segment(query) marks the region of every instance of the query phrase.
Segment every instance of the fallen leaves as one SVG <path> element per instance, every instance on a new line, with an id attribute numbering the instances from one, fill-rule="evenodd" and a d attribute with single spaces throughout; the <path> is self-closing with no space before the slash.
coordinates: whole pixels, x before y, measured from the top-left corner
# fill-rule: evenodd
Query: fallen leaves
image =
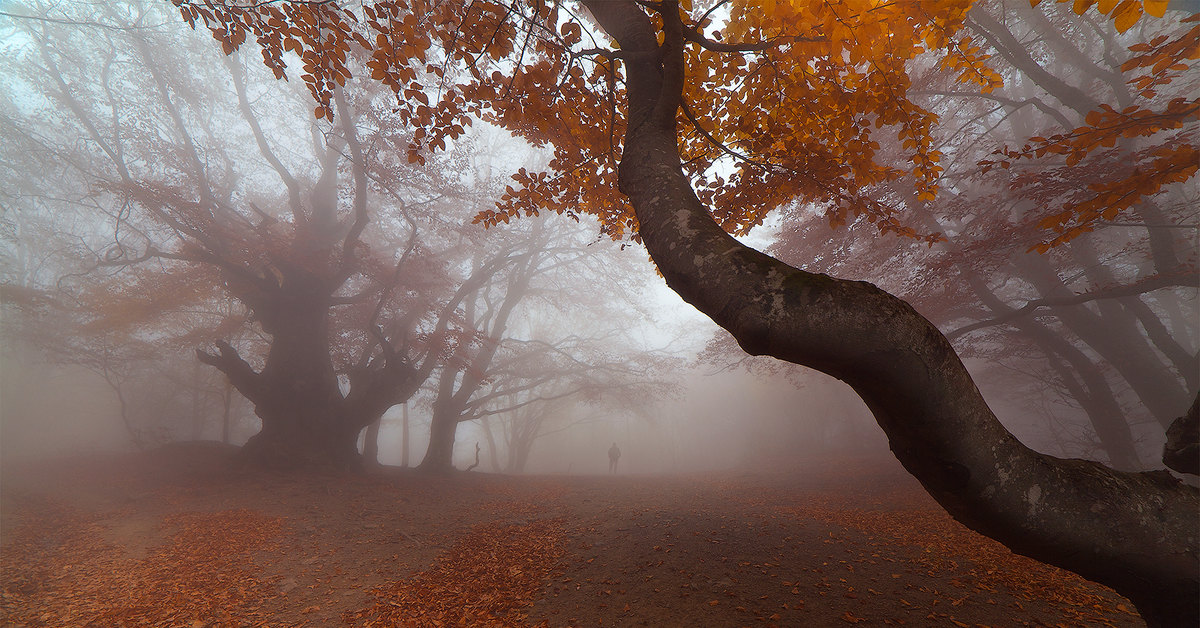
<path id="1" fill-rule="evenodd" d="M 965 528 L 920 493 L 905 498 L 897 494 L 891 496 L 895 503 L 880 504 L 878 509 L 864 509 L 859 498 L 832 492 L 808 496 L 803 506 L 776 505 L 777 511 L 795 519 L 815 519 L 864 533 L 872 545 L 883 547 L 909 546 L 918 550 L 906 573 L 890 573 L 891 580 L 912 579 L 920 590 L 928 592 L 922 581 L 951 577 L 950 586 L 971 592 L 967 595 L 946 596 L 944 592 L 931 591 L 940 599 L 946 599 L 956 610 L 975 595 L 1006 591 L 1020 599 L 1051 604 L 1075 625 L 1111 625 L 1108 620 L 1116 613 L 1133 614 L 1124 604 L 1112 604 L 1113 596 L 1101 596 L 1102 587 L 1073 574 L 1015 554 L 999 543 Z M 947 613 L 931 613 L 930 619 L 944 620 L 959 626 L 967 625 Z M 845 622 L 866 621 L 847 612 L 842 618 Z M 753 500 L 744 489 L 737 493 Z M 840 543 L 831 533 L 830 543 Z M 910 602 L 900 599 L 901 605 L 911 606 Z"/>
<path id="2" fill-rule="evenodd" d="M 0 603 L 6 625 L 91 626 L 159 625 L 166 626 L 257 625 L 264 620 L 259 611 L 264 601 L 278 595 L 273 583 L 256 578 L 255 552 L 275 550 L 284 520 L 244 509 L 210 513 L 187 512 L 168 516 L 160 525 L 172 532 L 168 540 L 143 558 L 129 558 L 117 547 L 105 540 L 105 518 L 67 508 L 50 507 L 25 514 L 25 520 L 4 546 L 0 561 L 5 577 Z"/>
<path id="3" fill-rule="evenodd" d="M 478 525 L 462 536 L 427 569 L 411 578 L 376 588 L 372 592 L 376 599 L 371 607 L 345 615 L 346 621 L 363 627 L 407 625 L 441 626 L 482 625 L 517 625 L 522 623 L 546 579 L 556 567 L 565 550 L 561 519 L 543 519 L 521 524 L 486 523 Z"/>

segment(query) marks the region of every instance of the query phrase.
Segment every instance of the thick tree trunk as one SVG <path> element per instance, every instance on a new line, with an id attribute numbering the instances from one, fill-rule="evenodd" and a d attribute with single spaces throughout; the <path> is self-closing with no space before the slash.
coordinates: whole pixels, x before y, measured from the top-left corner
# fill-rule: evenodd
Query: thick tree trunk
<path id="1" fill-rule="evenodd" d="M 723 231 L 697 198 L 681 167 L 675 126 L 684 79 L 682 26 L 670 2 L 663 11 L 665 40 L 661 47 L 649 18 L 634 1 L 583 0 L 605 31 L 616 39 L 627 69 L 628 124 L 618 182 L 636 210 L 641 237 L 670 287 L 733 335 L 751 355 L 767 354 L 826 372 L 850 384 L 873 412 L 899 461 L 955 519 L 1021 553 L 1075 572 L 1112 587 L 1132 600 L 1152 625 L 1195 626 L 1200 619 L 1195 597 L 1200 584 L 1197 518 L 1199 494 L 1165 473 L 1124 473 L 1090 461 L 1058 459 L 1033 452 L 1014 438 L 994 417 L 946 337 L 905 302 L 867 283 L 841 280 L 793 268 L 737 242 Z"/>
<path id="2" fill-rule="evenodd" d="M 497 446 L 488 417 L 484 416 L 479 419 L 488 444 L 489 458 L 490 465 L 494 473 L 498 473 L 502 472 L 498 457 Z"/>
<path id="3" fill-rule="evenodd" d="M 512 260 L 511 273 L 507 279 L 502 302 L 490 318 L 490 324 L 476 319 L 474 314 L 475 302 L 469 299 L 466 303 L 468 325 L 486 338 L 479 350 L 463 365 L 452 369 L 445 366 L 440 376 L 431 425 L 431 437 L 426 454 L 418 468 L 428 472 L 447 472 L 454 468 L 452 462 L 455 432 L 472 397 L 484 382 L 487 373 L 504 337 L 508 321 L 515 308 L 528 293 L 531 280 L 537 272 L 545 242 L 541 237 L 541 231 L 538 227 L 526 244 L 530 247 Z M 465 351 L 458 357 L 468 359 Z M 485 324 L 475 329 L 481 321 Z"/>
<path id="4" fill-rule="evenodd" d="M 252 306 L 265 330 L 272 338 L 265 365 L 261 372 L 256 372 L 227 344 L 221 343 L 219 355 L 197 352 L 200 360 L 221 369 L 230 381 L 253 405 L 262 422 L 262 430 L 249 439 L 241 451 L 241 462 L 254 466 L 279 469 L 310 468 L 348 468 L 358 465 L 357 436 L 363 425 L 348 420 L 347 409 L 330 357 L 328 335 L 329 287 L 319 279 L 298 272 L 273 290 L 260 290 L 244 300 Z"/>
<path id="5" fill-rule="evenodd" d="M 454 470 L 453 461 L 453 454 L 456 431 L 459 423 L 458 418 L 458 413 L 435 409 L 431 423 L 429 444 L 424 458 L 417 468 L 423 471 L 433 473 L 445 473 Z"/>
<path id="6" fill-rule="evenodd" d="M 378 443 L 382 417 L 371 423 L 364 432 L 363 450 L 362 455 L 363 464 L 371 466 L 375 466 L 379 465 L 378 452 L 379 448 Z"/>
<path id="7" fill-rule="evenodd" d="M 430 424 L 430 439 L 424 456 L 417 468 L 422 471 L 432 473 L 447 473 L 454 469 L 452 461 L 455 437 L 461 408 L 456 402 L 456 385 L 459 379 L 460 370 L 445 365 L 439 377 L 437 395 L 434 401 Z"/>
<path id="8" fill-rule="evenodd" d="M 357 449 L 360 430 L 378 421 L 387 409 L 410 398 L 429 371 L 416 369 L 397 356 L 386 354 L 349 373 L 350 391 L 344 396 L 331 357 L 329 341 L 329 312 L 336 281 L 321 278 L 300 267 L 288 267 L 278 285 L 246 291 L 238 297 L 251 306 L 272 341 L 263 371 L 255 372 L 228 343 L 219 343 L 219 355 L 197 351 L 199 359 L 224 371 L 230 382 L 251 402 L 262 421 L 262 430 L 248 441 L 241 452 L 243 461 L 255 466 L 274 468 L 358 468 L 362 461 Z"/>
<path id="9" fill-rule="evenodd" d="M 267 467 L 324 466 L 349 467 L 358 462 L 357 437 L 362 425 L 348 425 L 343 397 L 330 357 L 328 334 L 329 295 L 318 284 L 305 289 L 284 289 L 263 320 L 264 328 L 273 336 L 266 363 L 260 375 L 260 392 L 254 400 L 256 412 L 263 422 L 263 430 L 247 443 L 244 454 L 253 463 Z"/>

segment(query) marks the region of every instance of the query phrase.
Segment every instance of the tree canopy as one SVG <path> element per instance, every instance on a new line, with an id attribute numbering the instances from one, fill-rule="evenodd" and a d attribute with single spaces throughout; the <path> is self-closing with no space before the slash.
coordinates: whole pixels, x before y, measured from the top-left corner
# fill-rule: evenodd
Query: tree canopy
<path id="1" fill-rule="evenodd" d="M 932 200 L 942 186 L 944 152 L 934 145 L 939 118 L 910 88 L 921 74 L 933 70 L 986 94 L 1003 85 L 1003 77 L 991 65 L 991 44 L 967 27 L 972 2 L 896 3 L 856 0 L 797 3 L 758 2 L 679 3 L 678 12 L 687 74 L 679 113 L 681 158 L 699 196 L 725 230 L 741 234 L 762 223 L 770 211 L 797 198 L 819 205 L 834 226 L 861 215 L 883 230 L 936 241 L 941 235 L 909 222 L 877 194 L 881 184 L 904 179 L 920 200 Z M 287 78 L 292 53 L 299 57 L 300 77 L 315 98 L 317 117 L 334 118 L 333 93 L 353 74 L 368 74 L 393 90 L 401 117 L 420 127 L 409 147 L 409 160 L 423 160 L 422 148 L 445 148 L 473 118 L 494 121 L 538 145 L 550 144 L 556 153 L 545 172 L 515 172 L 513 187 L 498 206 L 478 216 L 486 225 L 545 210 L 598 215 L 613 238 L 637 233 L 630 204 L 616 191 L 616 171 L 627 120 L 618 104 L 624 99 L 626 52 L 608 48 L 611 40 L 589 15 L 557 2 L 365 2 L 359 8 L 327 2 L 205 4 L 174 0 L 189 23 L 205 23 L 228 52 L 253 39 L 277 77 Z M 1134 101 L 1122 104 L 1065 102 L 1087 114 L 1085 124 L 1031 136 L 1017 148 L 1002 147 L 981 165 L 1006 167 L 1015 160 L 1063 154 L 1069 166 L 1123 138 L 1160 136 L 1195 120 L 1200 104 L 1175 81 L 1197 55 L 1200 26 L 1187 18 L 1135 43 L 1121 68 L 1137 91 Z M 1162 186 L 1189 179 L 1197 170 L 1196 150 L 1184 133 L 1156 141 L 1127 175 L 1082 192 L 1040 223 L 1052 232 L 1038 248 L 1068 241 L 1101 219 L 1110 220 Z M 1167 2 L 1074 2 L 1072 9 L 1084 19 L 1098 13 L 1122 34 L 1149 16 L 1163 17 Z M 437 100 L 426 94 L 432 82 Z"/>

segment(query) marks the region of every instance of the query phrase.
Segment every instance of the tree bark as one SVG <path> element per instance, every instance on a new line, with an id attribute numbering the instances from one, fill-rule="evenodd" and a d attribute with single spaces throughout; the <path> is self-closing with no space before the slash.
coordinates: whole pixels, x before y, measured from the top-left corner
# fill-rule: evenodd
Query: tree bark
<path id="1" fill-rule="evenodd" d="M 485 435 L 489 448 L 489 459 L 490 465 L 494 473 L 498 473 L 502 472 L 498 457 L 497 446 L 488 418 L 485 416 L 480 419 L 481 425 Z"/>
<path id="2" fill-rule="evenodd" d="M 255 372 L 228 343 L 220 343 L 218 355 L 197 351 L 198 358 L 224 372 L 232 384 L 254 405 L 256 414 L 262 419 L 262 430 L 247 441 L 240 455 L 243 461 L 255 466 L 280 469 L 307 468 L 356 468 L 361 462 L 357 443 L 360 430 L 379 419 L 389 406 L 403 400 L 415 390 L 416 372 L 400 360 L 351 373 L 351 394 L 343 396 L 333 365 L 328 337 L 331 295 L 339 281 L 323 279 L 302 269 L 283 268 L 282 279 L 273 290 L 261 289 L 238 297 L 252 306 L 264 329 L 273 339 L 262 372 Z"/>
<path id="3" fill-rule="evenodd" d="M 697 198 L 680 164 L 676 124 L 684 80 L 683 37 L 675 3 L 667 3 L 662 13 L 665 38 L 661 48 L 648 15 L 633 1 L 583 0 L 600 25 L 617 43 L 626 67 L 627 127 L 619 173 L 620 190 L 630 198 L 639 222 L 639 234 L 670 287 L 728 331 L 750 355 L 767 354 L 826 372 L 850 384 L 873 412 L 901 463 L 951 515 L 967 526 L 1001 542 L 1014 551 L 1073 571 L 1112 587 L 1132 600 L 1152 625 L 1195 626 L 1199 620 L 1195 594 L 1200 586 L 1196 513 L 1200 508 L 1198 492 L 1164 473 L 1125 473 L 1088 461 L 1059 459 L 1032 451 L 1015 439 L 996 419 L 946 338 L 908 304 L 866 282 L 844 281 L 794 268 L 739 243 L 722 230 Z"/>
<path id="4" fill-rule="evenodd" d="M 443 408 L 440 412 L 435 408 L 430 426 L 430 440 L 424 457 L 417 468 L 423 471 L 433 473 L 445 473 L 453 470 L 453 453 L 456 433 L 459 422 L 457 413 L 449 412 Z"/>
<path id="5" fill-rule="evenodd" d="M 264 368 L 260 374 L 261 392 L 255 409 L 263 423 L 262 431 L 247 443 L 245 453 L 257 463 L 272 467 L 306 466 L 331 464 L 341 467 L 357 464 L 357 435 L 362 426 L 349 426 L 342 420 L 343 398 L 330 356 L 328 334 L 328 321 L 331 291 L 320 279 L 285 276 L 285 285 L 269 296 L 270 302 L 256 309 L 265 330 L 273 336 Z"/>
<path id="6" fill-rule="evenodd" d="M 368 425 L 364 433 L 364 437 L 362 459 L 364 465 L 373 466 L 379 466 L 378 452 L 379 448 L 378 442 L 382 417 Z"/>
<path id="7" fill-rule="evenodd" d="M 1199 393 L 1186 414 L 1174 421 L 1168 430 L 1162 458 L 1165 465 L 1176 471 L 1193 475 L 1200 475 L 1200 395 Z"/>

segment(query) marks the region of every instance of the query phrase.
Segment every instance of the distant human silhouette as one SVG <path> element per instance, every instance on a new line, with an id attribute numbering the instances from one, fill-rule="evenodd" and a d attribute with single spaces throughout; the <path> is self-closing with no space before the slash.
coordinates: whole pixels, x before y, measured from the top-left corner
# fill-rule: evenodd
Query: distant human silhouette
<path id="1" fill-rule="evenodd" d="M 617 464 L 621 454 L 621 452 L 616 443 L 614 442 L 608 451 L 608 455 L 610 460 L 610 464 L 609 469 L 610 473 L 615 473 L 617 468 Z"/>

